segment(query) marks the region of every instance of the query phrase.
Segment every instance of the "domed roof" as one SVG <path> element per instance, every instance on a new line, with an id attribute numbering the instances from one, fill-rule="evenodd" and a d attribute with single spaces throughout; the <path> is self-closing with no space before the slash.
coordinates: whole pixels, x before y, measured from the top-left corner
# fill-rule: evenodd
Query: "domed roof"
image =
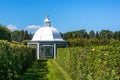
<path id="1" fill-rule="evenodd" d="M 35 33 L 31 41 L 64 41 L 61 36 L 59 32 L 56 28 L 52 27 L 51 27 L 49 18 L 47 16 L 44 22 L 44 27 L 39 28 Z"/>

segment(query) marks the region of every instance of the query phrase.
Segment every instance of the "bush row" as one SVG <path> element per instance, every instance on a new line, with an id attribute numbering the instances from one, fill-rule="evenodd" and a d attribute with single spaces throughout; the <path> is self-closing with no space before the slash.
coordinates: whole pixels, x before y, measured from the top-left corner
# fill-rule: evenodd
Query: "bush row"
<path id="1" fill-rule="evenodd" d="M 72 39 L 68 39 L 69 45 L 70 47 L 83 46 L 83 47 L 86 46 L 99 45 L 109 45 L 119 43 L 120 45 L 120 41 L 119 40 L 111 39 L 101 39 L 97 38 L 89 39 L 85 39 L 76 38 Z"/>
<path id="2" fill-rule="evenodd" d="M 0 80 L 11 80 L 18 79 L 20 75 L 22 75 L 24 71 L 26 71 L 27 68 L 34 62 L 35 58 L 35 49 L 33 48 L 28 47 L 16 44 L 12 44 L 6 41 L 0 41 Z"/>
<path id="3" fill-rule="evenodd" d="M 57 58 L 56 60 L 60 66 L 70 74 L 73 80 L 119 80 L 120 78 L 120 45 L 118 44 L 113 46 L 112 45 L 106 46 L 99 46 L 83 47 L 85 48 L 81 47 L 66 48 L 62 48 L 58 49 L 57 54 Z"/>

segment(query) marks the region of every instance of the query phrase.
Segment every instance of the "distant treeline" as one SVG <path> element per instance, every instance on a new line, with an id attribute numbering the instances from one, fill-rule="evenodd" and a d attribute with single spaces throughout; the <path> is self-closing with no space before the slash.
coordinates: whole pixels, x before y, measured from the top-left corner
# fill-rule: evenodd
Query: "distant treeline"
<path id="1" fill-rule="evenodd" d="M 7 40 L 11 42 L 12 41 L 21 42 L 25 40 L 31 40 L 33 35 L 34 34 L 28 33 L 28 31 L 27 30 L 23 30 L 17 31 L 19 30 L 13 31 L 11 31 L 4 26 L 0 25 L 0 40 Z"/>
<path id="2" fill-rule="evenodd" d="M 120 31 L 117 31 L 113 32 L 109 30 L 101 30 L 100 32 L 96 31 L 98 32 L 94 32 L 92 29 L 89 33 L 87 32 L 85 31 L 87 30 L 76 30 L 78 31 L 74 31 L 63 33 L 61 33 L 61 35 L 63 38 L 64 39 L 68 41 L 70 47 L 71 46 L 86 46 L 97 45 L 101 45 L 112 44 L 120 42 Z M 26 44 L 27 42 L 27 40 L 31 40 L 33 36 L 33 34 L 32 33 L 28 33 L 28 31 L 24 30 L 19 30 L 21 31 L 15 30 L 17 31 L 11 31 L 4 26 L 0 25 L 0 40 L 7 40 L 11 42 L 15 41 L 16 42 L 23 42 L 23 44 Z"/>
<path id="3" fill-rule="evenodd" d="M 120 31 L 113 32 L 109 30 L 101 30 L 100 32 L 96 31 L 98 32 L 94 32 L 92 29 L 88 34 L 85 30 L 78 30 L 76 31 L 67 32 L 63 34 L 62 33 L 62 37 L 67 40 L 70 39 L 78 38 L 83 39 L 91 39 L 95 38 L 104 39 L 113 39 L 120 40 Z"/>
<path id="4" fill-rule="evenodd" d="M 101 45 L 112 44 L 120 42 L 120 31 L 117 31 L 113 32 L 109 30 L 101 30 L 100 32 L 96 31 L 98 32 L 94 32 L 92 29 L 88 34 L 85 30 L 79 30 L 75 31 L 67 32 L 63 34 L 61 34 L 63 38 L 69 42 L 69 46 L 86 46 L 97 45 Z"/>

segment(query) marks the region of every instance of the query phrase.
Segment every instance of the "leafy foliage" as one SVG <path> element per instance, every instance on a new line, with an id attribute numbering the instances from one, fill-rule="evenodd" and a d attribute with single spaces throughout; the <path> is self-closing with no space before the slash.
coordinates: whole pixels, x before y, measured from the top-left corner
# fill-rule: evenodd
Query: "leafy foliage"
<path id="1" fill-rule="evenodd" d="M 67 32 L 63 34 L 62 35 L 63 38 L 67 40 L 70 39 L 78 38 L 83 39 L 89 39 L 98 38 L 101 39 L 99 38 L 104 39 L 113 39 L 120 40 L 120 31 L 113 32 L 109 30 L 101 30 L 99 33 L 97 30 L 96 34 L 92 29 L 89 33 L 85 32 L 87 31 L 83 29 L 84 30 L 79 30 L 75 31 Z"/>
<path id="2" fill-rule="evenodd" d="M 19 45 L 18 44 L 16 45 L 17 44 L 12 44 L 6 41 L 0 41 L 0 80 L 13 80 L 20 77 L 18 76 L 21 75 L 22 75 L 24 71 L 26 71 L 27 68 L 34 62 L 35 58 L 35 49 L 33 48 L 28 47 Z"/>
<path id="3" fill-rule="evenodd" d="M 4 26 L 0 25 L 0 40 L 8 40 L 10 42 L 14 41 L 19 42 L 21 42 L 25 40 L 31 40 L 33 35 L 34 34 L 28 33 L 28 31 L 24 30 L 19 30 L 21 31 L 15 30 L 17 31 L 11 31 L 7 28 Z"/>
<path id="4" fill-rule="evenodd" d="M 57 58 L 56 60 L 60 66 L 64 68 L 64 70 L 66 70 L 71 76 L 73 80 L 119 80 L 120 78 L 120 44 L 113 44 L 115 45 L 99 46 L 83 47 L 64 48 L 62 48 L 58 49 L 57 54 Z"/>
<path id="5" fill-rule="evenodd" d="M 10 33 L 9 29 L 5 28 L 4 26 L 0 25 L 0 39 L 2 40 L 6 40 L 11 41 L 11 31 Z"/>
<path id="6" fill-rule="evenodd" d="M 30 33 L 29 35 L 28 31 L 24 30 L 26 31 L 22 30 L 19 30 L 21 31 L 16 30 L 16 31 L 11 32 L 11 38 L 13 41 L 22 42 L 24 40 L 28 40 L 32 39 L 33 34 Z"/>
<path id="7" fill-rule="evenodd" d="M 97 39 L 83 39 L 78 38 L 74 39 L 68 39 L 69 45 L 69 47 L 82 46 L 83 47 L 87 46 L 91 46 L 96 45 L 94 46 L 105 45 L 113 45 L 117 43 L 118 44 L 120 44 L 120 41 L 119 40 L 111 39 L 101 39 L 95 38 Z"/>
<path id="8" fill-rule="evenodd" d="M 99 45 L 105 45 L 110 44 L 116 42 L 114 43 L 119 42 L 120 44 L 120 31 L 113 32 L 108 30 L 101 30 L 99 33 L 97 30 L 96 34 L 92 29 L 88 34 L 85 30 L 80 30 L 76 31 L 73 31 L 62 34 L 62 37 L 67 40 L 68 40 L 70 48 L 72 45 L 72 47 L 75 46 L 73 47 L 78 46 L 84 46 Z"/>

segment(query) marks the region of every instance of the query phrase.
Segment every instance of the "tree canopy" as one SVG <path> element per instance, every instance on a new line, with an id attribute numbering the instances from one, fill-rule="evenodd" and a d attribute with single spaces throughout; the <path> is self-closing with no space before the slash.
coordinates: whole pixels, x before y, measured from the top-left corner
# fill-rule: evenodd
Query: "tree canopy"
<path id="1" fill-rule="evenodd" d="M 11 33 L 9 29 L 5 28 L 5 26 L 2 26 L 0 23 L 0 39 L 2 40 L 6 40 L 11 41 Z"/>
<path id="2" fill-rule="evenodd" d="M 0 25 L 0 40 L 4 40 L 13 41 L 21 42 L 25 40 L 31 40 L 33 35 L 34 34 L 28 33 L 28 31 L 24 30 L 21 30 L 17 31 L 19 30 L 14 31 L 10 31 L 9 29 L 2 25 Z"/>
<path id="3" fill-rule="evenodd" d="M 83 39 L 90 39 L 95 38 L 108 39 L 115 39 L 120 40 L 120 31 L 113 32 L 109 30 L 101 30 L 100 32 L 96 31 L 98 32 L 94 32 L 92 29 L 89 33 L 87 32 L 85 31 L 87 30 L 82 29 L 84 30 L 80 30 L 68 32 L 62 34 L 62 37 L 67 40 L 70 39 L 78 38 Z"/>
<path id="4" fill-rule="evenodd" d="M 98 32 L 94 32 L 92 29 L 89 33 L 84 30 L 78 30 L 76 31 L 67 32 L 63 34 L 62 33 L 62 37 L 69 42 L 69 46 L 82 46 L 97 45 L 103 45 L 112 44 L 120 42 L 120 31 L 113 32 L 109 30 L 101 30 L 100 32 L 96 31 Z"/>
<path id="5" fill-rule="evenodd" d="M 114 43 L 115 41 L 119 41 L 120 43 L 120 31 L 117 31 L 113 32 L 109 30 L 101 30 L 100 32 L 96 31 L 98 32 L 94 32 L 92 29 L 90 32 L 88 32 L 84 29 L 80 30 L 79 30 L 63 33 L 61 33 L 61 34 L 63 38 L 64 39 L 68 41 L 70 46 L 80 46 L 89 45 L 89 44 L 91 45 L 96 44 L 94 45 L 105 44 L 103 45 L 108 44 L 113 42 Z M 0 25 L 0 38 L 1 40 L 5 40 L 19 42 L 24 42 L 26 45 L 26 40 L 31 40 L 33 36 L 33 34 L 29 33 L 27 33 L 29 32 L 25 30 L 21 30 L 11 31 L 4 26 Z"/>

